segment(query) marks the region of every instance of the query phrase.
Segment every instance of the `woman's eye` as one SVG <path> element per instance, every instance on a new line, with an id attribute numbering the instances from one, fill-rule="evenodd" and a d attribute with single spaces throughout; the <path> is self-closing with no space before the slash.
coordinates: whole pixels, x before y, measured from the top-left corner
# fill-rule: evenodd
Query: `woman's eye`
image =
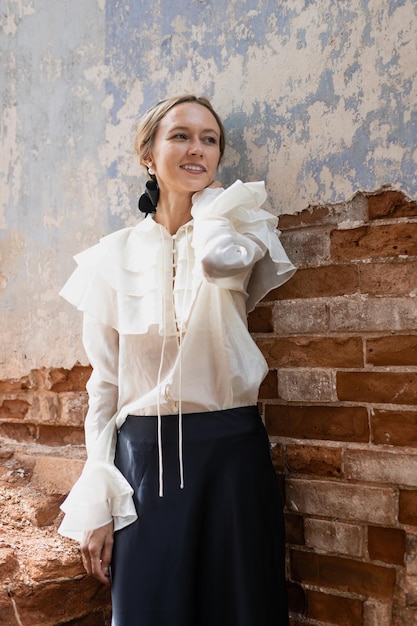
<path id="1" fill-rule="evenodd" d="M 174 138 L 183 140 L 187 139 L 187 136 L 183 133 L 178 133 L 174 135 Z"/>
<path id="2" fill-rule="evenodd" d="M 213 145 L 217 144 L 217 140 L 216 138 L 212 136 L 209 136 L 205 138 L 205 141 L 210 144 L 214 144 Z"/>

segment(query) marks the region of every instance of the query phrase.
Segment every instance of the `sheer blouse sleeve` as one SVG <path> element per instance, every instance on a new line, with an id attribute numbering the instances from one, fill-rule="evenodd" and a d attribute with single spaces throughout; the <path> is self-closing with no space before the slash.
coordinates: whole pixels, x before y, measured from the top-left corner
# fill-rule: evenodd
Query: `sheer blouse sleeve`
<path id="1" fill-rule="evenodd" d="M 83 344 L 93 371 L 87 385 L 89 397 L 89 406 L 85 422 L 87 457 L 82 473 L 61 507 L 65 514 L 58 531 L 63 535 L 80 541 L 85 531 L 103 526 L 113 520 L 116 531 L 133 522 L 137 516 L 132 498 L 133 490 L 129 484 L 114 464 L 114 455 L 117 435 L 116 420 L 118 401 L 118 346 L 119 334 L 115 329 L 84 310 L 83 323 Z M 73 281 L 71 290 L 75 291 Z"/>
<path id="2" fill-rule="evenodd" d="M 196 259 L 201 265 L 206 280 L 231 289 L 239 289 L 239 276 L 244 282 L 249 270 L 251 274 L 247 288 L 247 312 L 251 311 L 259 300 L 271 290 L 286 282 L 296 270 L 289 259 L 279 239 L 280 234 L 277 228 L 277 218 L 260 207 L 266 199 L 264 182 L 244 183 L 238 180 L 226 190 L 208 188 L 193 196 L 192 214 L 194 219 L 193 245 L 195 249 Z"/>

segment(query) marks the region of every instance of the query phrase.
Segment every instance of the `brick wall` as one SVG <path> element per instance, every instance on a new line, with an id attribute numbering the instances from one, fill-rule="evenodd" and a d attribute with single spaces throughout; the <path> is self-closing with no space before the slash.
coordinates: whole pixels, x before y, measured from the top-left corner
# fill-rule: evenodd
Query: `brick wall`
<path id="1" fill-rule="evenodd" d="M 284 287 L 270 294 L 250 316 L 250 327 L 271 368 L 261 390 L 260 404 L 272 442 L 275 465 L 282 484 L 287 517 L 288 573 L 292 624 L 336 624 L 340 626 L 395 626 L 417 624 L 417 328 L 416 324 L 417 262 L 417 202 L 408 201 L 401 192 L 386 188 L 375 194 L 357 194 L 351 202 L 330 206 L 318 206 L 279 220 L 283 243 L 299 271 Z"/>
<path id="2" fill-rule="evenodd" d="M 82 423 L 86 408 L 85 384 L 91 369 L 77 365 L 70 371 L 59 369 L 48 369 L 32 372 L 23 379 L 0 381 L 0 626 L 110 626 L 110 604 L 109 591 L 93 579 L 85 576 L 77 544 L 58 535 L 56 530 L 62 516 L 59 506 L 80 472 L 85 458 Z"/>
<path id="3" fill-rule="evenodd" d="M 283 216 L 280 221 L 283 243 L 299 270 L 289 283 L 267 297 L 250 316 L 250 327 L 271 368 L 260 393 L 260 405 L 273 445 L 273 456 L 285 499 L 288 548 L 288 575 L 292 625 L 400 626 L 417 624 L 417 341 L 415 295 L 417 291 L 417 203 L 408 201 L 400 192 L 387 189 L 375 194 L 358 194 L 351 202 L 311 208 L 295 216 Z M 107 626 L 109 617 L 109 592 L 83 574 L 77 545 L 55 533 L 60 519 L 59 505 L 82 467 L 84 455 L 82 423 L 86 408 L 85 384 L 91 369 L 77 365 L 71 370 L 49 369 L 32 372 L 23 379 L 0 382 L 0 626 L 26 624 L 33 626 Z"/>

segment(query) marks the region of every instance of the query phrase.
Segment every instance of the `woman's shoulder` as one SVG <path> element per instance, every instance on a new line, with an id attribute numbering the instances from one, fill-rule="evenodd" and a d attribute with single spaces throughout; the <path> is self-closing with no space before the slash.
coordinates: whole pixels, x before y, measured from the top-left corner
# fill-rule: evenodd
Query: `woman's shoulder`
<path id="1" fill-rule="evenodd" d="M 122 229 L 101 238 L 97 244 L 75 256 L 77 266 L 59 294 L 79 309 L 124 334 L 140 334 L 146 332 L 151 324 L 160 322 L 159 317 L 155 322 L 155 300 L 161 290 L 161 277 L 158 268 L 160 264 L 161 239 L 156 235 L 151 223 L 145 225 L 141 222 L 136 226 Z"/>
<path id="2" fill-rule="evenodd" d="M 79 266 L 97 266 L 105 262 L 106 265 L 110 264 L 114 264 L 128 270 L 135 271 L 140 268 L 144 258 L 149 254 L 150 248 L 155 247 L 159 240 L 154 231 L 154 221 L 149 218 L 141 221 L 135 226 L 123 228 L 101 237 L 98 243 L 88 248 L 75 256 L 75 260 Z"/>

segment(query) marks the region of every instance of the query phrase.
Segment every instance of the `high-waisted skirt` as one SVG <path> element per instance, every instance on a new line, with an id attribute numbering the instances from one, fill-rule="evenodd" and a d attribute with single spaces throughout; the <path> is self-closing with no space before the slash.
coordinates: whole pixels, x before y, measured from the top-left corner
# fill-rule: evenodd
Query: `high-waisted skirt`
<path id="1" fill-rule="evenodd" d="M 288 626 L 288 618 L 285 589 L 283 513 L 276 477 L 271 460 L 268 438 L 256 406 L 227 410 L 183 415 L 184 489 L 179 488 L 179 469 L 178 416 L 162 416 L 163 497 L 159 497 L 157 418 L 129 416 L 119 432 L 116 453 L 116 464 L 133 488 L 138 521 L 116 532 L 111 570 L 112 584 L 113 626 Z"/>

